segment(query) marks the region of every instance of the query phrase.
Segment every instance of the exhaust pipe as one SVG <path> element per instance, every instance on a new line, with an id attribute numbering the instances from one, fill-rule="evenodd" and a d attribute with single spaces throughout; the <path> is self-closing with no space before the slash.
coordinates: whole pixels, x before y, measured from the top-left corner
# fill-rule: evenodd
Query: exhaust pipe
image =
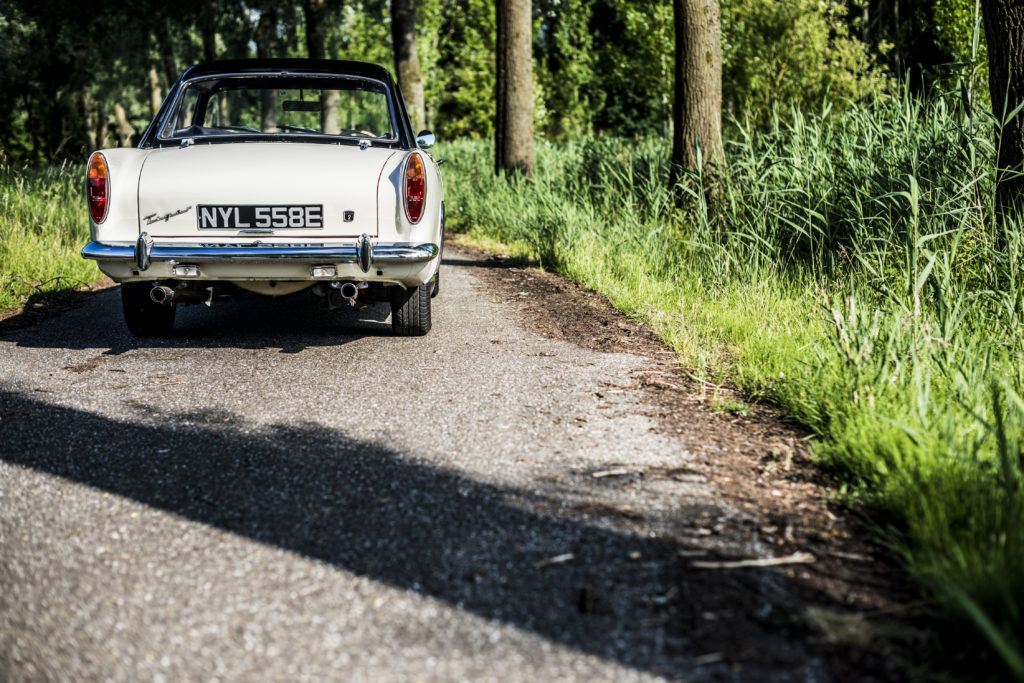
<path id="1" fill-rule="evenodd" d="M 184 303 L 188 304 L 197 303 L 204 303 L 209 306 L 212 302 L 213 296 L 213 288 L 209 287 L 204 290 L 189 288 L 185 288 L 173 289 L 164 285 L 155 285 L 150 291 L 150 297 L 153 302 L 165 305 L 173 305 L 177 303 Z"/>
<path id="2" fill-rule="evenodd" d="M 328 293 L 328 301 L 332 308 L 344 304 L 351 307 L 356 305 L 356 300 L 358 296 L 359 292 L 357 285 L 352 282 L 346 282 L 342 283 L 332 282 L 330 291 Z"/>
<path id="3" fill-rule="evenodd" d="M 150 297 L 153 302 L 166 305 L 173 305 L 175 298 L 175 291 L 169 287 L 157 285 L 152 288 L 150 292 Z"/>
<path id="4" fill-rule="evenodd" d="M 354 300 L 358 295 L 358 289 L 355 283 L 351 282 L 344 282 L 340 288 L 340 293 L 343 298 L 350 300 Z"/>

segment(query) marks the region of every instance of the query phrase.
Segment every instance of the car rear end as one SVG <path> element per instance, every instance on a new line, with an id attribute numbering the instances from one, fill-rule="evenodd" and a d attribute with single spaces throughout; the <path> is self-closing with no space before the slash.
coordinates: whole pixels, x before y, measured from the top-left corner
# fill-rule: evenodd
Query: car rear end
<path id="1" fill-rule="evenodd" d="M 129 289 L 147 287 L 150 300 L 165 306 L 202 300 L 225 283 L 269 296 L 287 294 L 313 287 L 331 306 L 376 298 L 407 299 L 406 291 L 430 287 L 439 267 L 443 218 L 443 187 L 436 163 L 412 141 L 404 106 L 387 72 L 351 75 L 301 71 L 306 62 L 291 62 L 294 73 L 257 69 L 235 73 L 210 68 L 188 71 L 137 149 L 100 150 L 91 157 L 87 189 L 93 238 L 82 256 L 96 260 L 103 271 Z M 409 334 L 426 333 L 419 325 Z"/>

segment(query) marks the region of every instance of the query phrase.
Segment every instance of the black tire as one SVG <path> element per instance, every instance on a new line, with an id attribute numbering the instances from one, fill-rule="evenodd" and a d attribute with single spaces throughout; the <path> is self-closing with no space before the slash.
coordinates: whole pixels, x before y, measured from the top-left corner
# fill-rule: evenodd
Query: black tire
<path id="1" fill-rule="evenodd" d="M 153 302 L 149 295 L 153 285 L 149 283 L 123 283 L 121 287 L 122 306 L 125 322 L 129 330 L 134 336 L 141 337 L 158 336 L 168 334 L 173 327 L 175 312 L 175 306 Z"/>
<path id="2" fill-rule="evenodd" d="M 401 336 L 424 336 L 431 330 L 431 282 L 415 287 L 403 288 L 398 286 L 388 287 L 392 314 L 392 327 L 395 334 Z"/>

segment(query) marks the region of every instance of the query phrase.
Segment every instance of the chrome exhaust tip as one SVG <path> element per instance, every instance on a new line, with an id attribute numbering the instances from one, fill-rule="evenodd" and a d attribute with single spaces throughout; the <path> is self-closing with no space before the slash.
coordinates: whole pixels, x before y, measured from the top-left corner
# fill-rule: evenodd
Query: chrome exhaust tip
<path id="1" fill-rule="evenodd" d="M 331 307 L 336 307 L 342 305 L 346 305 L 352 307 L 356 305 L 359 292 L 358 286 L 352 282 L 346 282 L 340 283 L 336 281 L 330 283 L 330 288 L 327 294 L 328 302 Z"/>
<path id="2" fill-rule="evenodd" d="M 348 300 L 353 300 L 357 298 L 358 294 L 358 289 L 355 283 L 351 282 L 344 282 L 341 286 L 339 291 L 342 297 Z"/>
<path id="3" fill-rule="evenodd" d="M 150 299 L 154 302 L 159 304 L 170 305 L 174 304 L 175 294 L 174 290 L 166 286 L 154 286 L 150 292 Z"/>

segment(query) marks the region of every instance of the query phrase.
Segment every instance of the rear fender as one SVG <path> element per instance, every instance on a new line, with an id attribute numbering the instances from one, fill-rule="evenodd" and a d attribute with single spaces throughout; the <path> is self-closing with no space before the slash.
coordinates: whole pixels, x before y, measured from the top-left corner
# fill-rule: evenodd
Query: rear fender
<path id="1" fill-rule="evenodd" d="M 103 223 L 97 223 L 89 216 L 92 239 L 101 243 L 133 242 L 138 238 L 139 232 L 138 203 L 138 183 L 142 167 L 148 154 L 148 150 L 133 148 L 117 148 L 100 150 L 106 160 L 109 186 L 109 207 Z"/>
<path id="2" fill-rule="evenodd" d="M 378 234 L 383 242 L 392 242 L 430 243 L 440 245 L 442 213 L 444 190 L 440 173 L 432 158 L 422 150 L 415 150 L 400 154 L 395 154 L 388 161 L 381 174 L 378 189 Z M 420 154 L 423 159 L 426 176 L 426 200 L 423 214 L 416 224 L 409 222 L 402 204 L 405 161 L 413 151 Z M 436 268 L 436 264 L 432 264 L 431 277 Z"/>

